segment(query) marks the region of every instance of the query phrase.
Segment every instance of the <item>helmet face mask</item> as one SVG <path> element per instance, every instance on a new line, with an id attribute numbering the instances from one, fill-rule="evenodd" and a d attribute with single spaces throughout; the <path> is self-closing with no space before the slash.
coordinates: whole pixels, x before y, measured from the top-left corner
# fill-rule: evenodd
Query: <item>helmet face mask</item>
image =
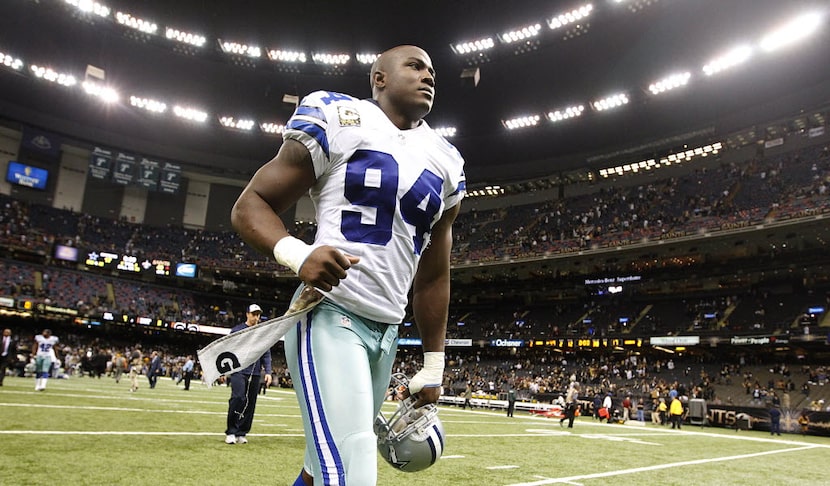
<path id="1" fill-rule="evenodd" d="M 378 440 L 378 450 L 388 464 L 402 471 L 411 472 L 423 470 L 434 464 L 442 454 L 444 446 L 444 431 L 438 415 L 438 408 L 432 403 L 416 409 L 414 397 L 411 396 L 400 401 L 397 409 L 388 419 L 380 412 L 375 422 L 375 430 Z M 402 374 L 394 374 L 392 380 L 393 393 L 401 393 L 408 387 L 408 378 Z"/>

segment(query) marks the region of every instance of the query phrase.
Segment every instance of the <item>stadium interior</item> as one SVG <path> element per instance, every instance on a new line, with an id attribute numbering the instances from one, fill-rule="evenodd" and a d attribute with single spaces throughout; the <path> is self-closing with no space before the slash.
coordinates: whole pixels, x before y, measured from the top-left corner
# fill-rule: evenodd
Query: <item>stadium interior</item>
<path id="1" fill-rule="evenodd" d="M 192 353 L 239 323 L 246 304 L 257 301 L 271 318 L 283 313 L 298 283 L 290 271 L 246 246 L 230 226 L 230 208 L 251 175 L 278 151 L 283 127 L 303 95 L 318 88 L 370 97 L 367 72 L 377 54 L 398 43 L 413 43 L 429 51 L 437 71 L 437 104 L 427 120 L 465 156 L 468 194 L 454 229 L 446 394 L 457 397 L 472 380 L 483 395 L 503 398 L 506 388 L 518 387 L 520 401 L 551 402 L 559 394 L 577 363 L 594 386 L 636 389 L 647 379 L 637 373 L 646 361 L 662 379 L 707 383 L 706 399 L 755 406 L 757 385 L 770 394 L 793 391 L 793 409 L 830 397 L 825 368 L 830 364 L 830 132 L 830 63 L 826 62 L 830 39 L 827 2 L 762 0 L 673 0 L 517 1 L 421 2 L 418 15 L 389 18 L 371 2 L 329 2 L 310 24 L 300 3 L 162 1 L 10 0 L 0 3 L 0 153 L 6 176 L 0 184 L 0 317 L 19 336 L 33 335 L 47 324 L 76 349 L 115 349 L 140 343 L 164 348 L 172 358 Z M 291 209 L 295 235 L 311 243 L 315 234 L 314 211 L 306 198 Z M 402 325 L 401 363 L 413 363 L 420 343 L 410 314 Z"/>

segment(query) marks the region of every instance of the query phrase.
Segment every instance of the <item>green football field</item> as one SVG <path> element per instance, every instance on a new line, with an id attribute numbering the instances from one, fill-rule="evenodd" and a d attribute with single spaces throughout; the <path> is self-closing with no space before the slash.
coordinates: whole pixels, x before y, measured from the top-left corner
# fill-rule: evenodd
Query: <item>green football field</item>
<path id="1" fill-rule="evenodd" d="M 0 391 L 0 484 L 17 485 L 163 485 L 291 485 L 301 468 L 303 444 L 301 421 L 292 391 L 272 389 L 260 397 L 248 445 L 226 445 L 223 441 L 229 388 L 222 386 L 209 389 L 195 381 L 189 392 L 165 378 L 151 391 L 142 376 L 138 392 L 130 394 L 128 380 L 79 378 L 49 381 L 47 391 L 35 392 L 33 379 L 8 377 Z M 649 485 L 698 484 L 770 485 L 774 484 L 829 485 L 827 466 L 830 455 L 830 439 L 792 435 L 771 437 L 768 433 L 685 426 L 681 432 L 649 424 L 644 426 L 600 424 L 589 418 L 579 418 L 572 430 L 560 428 L 558 420 L 520 414 L 508 419 L 503 412 L 442 408 L 440 413 L 447 436 L 444 456 L 433 468 L 417 473 L 400 473 L 379 459 L 379 484 L 525 486 L 555 484 L 584 485 L 629 484 Z M 344 396 L 342 406 L 348 407 L 348 396 Z"/>

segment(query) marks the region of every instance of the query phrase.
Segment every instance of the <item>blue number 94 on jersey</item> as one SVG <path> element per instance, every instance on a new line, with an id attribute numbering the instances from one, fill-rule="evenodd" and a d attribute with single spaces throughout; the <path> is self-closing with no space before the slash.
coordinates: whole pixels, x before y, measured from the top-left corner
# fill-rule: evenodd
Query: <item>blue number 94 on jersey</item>
<path id="1" fill-rule="evenodd" d="M 444 430 L 438 415 L 438 409 L 433 403 L 419 408 L 414 408 L 415 399 L 411 396 L 400 402 L 396 411 L 387 419 L 381 411 L 375 422 L 375 430 L 378 440 L 378 450 L 387 463 L 399 470 L 407 472 L 421 471 L 431 466 L 441 457 L 444 447 Z M 409 380 L 405 375 L 398 373 L 392 376 L 391 388 L 395 392 L 407 388 Z"/>

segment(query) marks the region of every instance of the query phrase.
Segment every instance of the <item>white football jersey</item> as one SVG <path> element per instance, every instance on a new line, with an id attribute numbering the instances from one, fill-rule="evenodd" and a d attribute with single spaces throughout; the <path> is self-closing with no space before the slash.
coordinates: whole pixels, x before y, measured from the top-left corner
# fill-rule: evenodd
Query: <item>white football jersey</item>
<path id="1" fill-rule="evenodd" d="M 360 262 L 347 271 L 347 278 L 325 295 L 352 312 L 379 322 L 398 323 L 403 319 L 409 290 L 422 253 L 429 243 L 431 229 L 445 210 L 458 204 L 465 194 L 464 162 L 457 149 L 423 122 L 416 129 L 399 130 L 373 100 L 361 100 L 339 93 L 317 91 L 305 97 L 287 124 L 283 138 L 302 142 L 310 152 L 317 180 L 309 192 L 315 207 L 318 228 L 314 243 L 333 246 L 344 253 L 360 257 Z"/>
<path id="2" fill-rule="evenodd" d="M 54 357 L 53 347 L 59 342 L 59 338 L 53 335 L 47 338 L 42 335 L 36 335 L 35 340 L 38 345 L 37 352 L 36 356 L 43 356 Z"/>

